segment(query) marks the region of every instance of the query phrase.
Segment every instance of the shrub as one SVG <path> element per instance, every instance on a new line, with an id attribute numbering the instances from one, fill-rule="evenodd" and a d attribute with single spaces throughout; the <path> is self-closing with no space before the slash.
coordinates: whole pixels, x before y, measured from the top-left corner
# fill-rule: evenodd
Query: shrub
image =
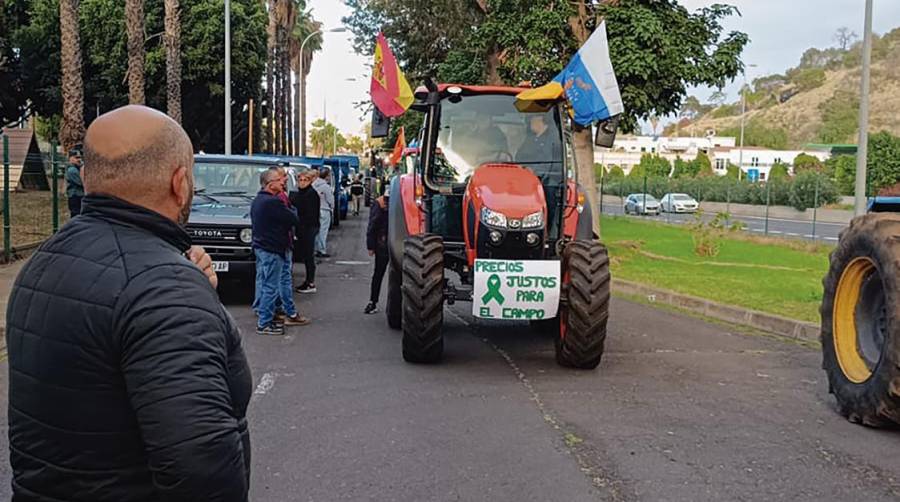
<path id="1" fill-rule="evenodd" d="M 829 169 L 833 169 L 833 177 L 841 194 L 848 195 L 852 195 L 855 188 L 856 164 L 856 157 L 851 155 L 839 155 L 829 159 L 826 163 Z"/>
<path id="2" fill-rule="evenodd" d="M 834 184 L 826 177 L 820 173 L 813 171 L 803 171 L 796 175 L 790 188 L 789 197 L 789 204 L 797 210 L 802 211 L 815 206 L 817 196 L 819 206 L 837 202 L 838 198 L 838 191 Z"/>
<path id="3" fill-rule="evenodd" d="M 625 177 L 625 174 L 621 167 L 617 165 L 610 165 L 607 173 L 608 179 L 612 180 L 613 179 L 620 179 Z"/>
<path id="4" fill-rule="evenodd" d="M 770 180 L 789 178 L 789 173 L 788 166 L 781 162 L 776 162 L 770 170 L 768 178 Z"/>

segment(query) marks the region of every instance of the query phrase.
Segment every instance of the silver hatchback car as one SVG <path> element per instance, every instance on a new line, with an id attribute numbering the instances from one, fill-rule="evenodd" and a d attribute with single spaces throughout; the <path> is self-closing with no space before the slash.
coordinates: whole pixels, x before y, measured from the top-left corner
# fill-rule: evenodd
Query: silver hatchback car
<path id="1" fill-rule="evenodd" d="M 639 194 L 631 194 L 625 199 L 624 206 L 624 214 L 649 215 L 658 215 L 660 211 L 660 206 L 659 201 L 649 194 L 637 193 Z"/>
<path id="2" fill-rule="evenodd" d="M 681 193 L 671 193 L 664 195 L 660 202 L 660 207 L 662 212 L 685 213 L 691 213 L 696 212 L 699 207 L 699 203 L 694 198 L 689 195 Z"/>

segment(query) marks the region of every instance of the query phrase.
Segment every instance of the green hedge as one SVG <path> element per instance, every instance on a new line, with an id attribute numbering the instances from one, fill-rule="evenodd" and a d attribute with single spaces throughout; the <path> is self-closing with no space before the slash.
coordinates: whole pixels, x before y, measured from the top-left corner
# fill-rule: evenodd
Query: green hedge
<path id="1" fill-rule="evenodd" d="M 659 199 L 667 193 L 687 193 L 700 202 L 729 202 L 745 204 L 766 205 L 767 184 L 769 192 L 769 205 L 791 206 L 801 211 L 812 207 L 817 185 L 819 193 L 818 199 L 819 207 L 839 201 L 839 193 L 834 183 L 824 175 L 810 171 L 798 174 L 795 178 L 775 179 L 766 184 L 749 182 L 745 179 L 740 180 L 723 176 L 673 179 L 665 177 L 647 177 L 646 182 L 647 192 Z M 608 177 L 602 185 L 604 194 L 627 196 L 632 193 L 643 193 L 645 179 L 628 177 L 614 180 Z"/>

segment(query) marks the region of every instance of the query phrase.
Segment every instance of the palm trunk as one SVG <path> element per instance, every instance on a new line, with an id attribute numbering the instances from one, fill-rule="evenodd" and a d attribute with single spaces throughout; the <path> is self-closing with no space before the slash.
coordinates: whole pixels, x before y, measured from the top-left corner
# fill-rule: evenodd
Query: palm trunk
<path id="1" fill-rule="evenodd" d="M 293 150 L 296 155 L 300 155 L 301 150 L 300 143 L 300 134 L 301 130 L 300 123 L 300 77 L 298 65 L 299 65 L 299 59 L 303 56 L 298 55 L 293 66 L 298 68 L 298 72 L 294 73 L 294 83 L 293 87 L 294 91 L 293 102 L 293 129 L 294 133 Z"/>
<path id="2" fill-rule="evenodd" d="M 59 5 L 60 12 L 61 54 L 61 91 L 63 103 L 63 114 L 59 140 L 65 152 L 83 141 L 85 130 L 83 113 L 84 107 L 84 93 L 82 77 L 82 60 L 78 19 L 79 0 L 60 0 Z"/>
<path id="3" fill-rule="evenodd" d="M 276 29 L 275 6 L 274 0 L 269 0 L 269 19 L 267 45 L 266 87 L 265 122 L 266 131 L 265 148 L 270 153 L 275 153 L 274 140 L 274 102 L 275 98 L 274 89 L 275 56 L 275 33 Z"/>
<path id="4" fill-rule="evenodd" d="M 283 50 L 283 32 L 281 26 L 276 27 L 276 46 L 275 69 L 276 93 L 275 103 L 276 129 L 276 149 L 278 154 L 284 153 L 284 131 L 283 112 L 284 94 L 283 84 L 281 59 Z"/>
<path id="5" fill-rule="evenodd" d="M 180 47 L 181 29 L 179 0 L 165 0 L 165 27 L 167 86 L 167 112 L 177 123 L 181 124 L 182 120 L 181 93 L 181 60 Z"/>
<path id="6" fill-rule="evenodd" d="M 126 19 L 128 64 L 129 104 L 145 104 L 144 79 L 144 23 L 143 0 L 125 0 Z"/>
<path id="7" fill-rule="evenodd" d="M 597 189 L 593 165 L 594 163 L 592 130 L 590 126 L 584 128 L 575 126 L 573 132 L 573 138 L 579 183 L 585 192 L 592 216 L 592 226 L 596 235 L 600 235 L 599 209 L 597 203 Z M 578 0 L 576 7 L 578 13 L 568 21 L 580 48 L 585 43 L 591 34 L 587 28 L 588 10 L 584 0 Z"/>
<path id="8" fill-rule="evenodd" d="M 291 92 L 291 75 L 288 46 L 289 40 L 286 28 L 285 30 L 284 40 L 285 44 L 285 50 L 282 56 L 282 68 L 284 95 L 284 103 L 283 107 L 284 111 L 285 135 L 285 152 L 289 155 L 293 155 L 293 124 L 291 114 L 292 105 Z"/>

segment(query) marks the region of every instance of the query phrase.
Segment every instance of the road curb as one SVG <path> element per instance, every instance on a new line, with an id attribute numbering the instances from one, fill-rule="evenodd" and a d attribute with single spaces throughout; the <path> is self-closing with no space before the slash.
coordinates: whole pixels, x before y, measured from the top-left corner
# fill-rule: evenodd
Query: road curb
<path id="1" fill-rule="evenodd" d="M 645 297 L 652 303 L 660 303 L 684 309 L 712 318 L 723 321 L 747 326 L 778 335 L 796 339 L 811 341 L 818 341 L 820 332 L 819 325 L 815 324 L 757 311 L 720 303 L 697 297 L 620 279 L 612 279 L 612 286 L 614 292 Z"/>

